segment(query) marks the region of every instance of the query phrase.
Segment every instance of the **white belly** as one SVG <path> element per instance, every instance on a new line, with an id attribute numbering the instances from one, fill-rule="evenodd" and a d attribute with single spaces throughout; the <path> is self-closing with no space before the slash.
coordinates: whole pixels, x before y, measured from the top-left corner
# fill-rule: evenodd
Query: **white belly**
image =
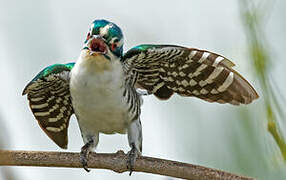
<path id="1" fill-rule="evenodd" d="M 74 110 L 77 117 L 79 125 L 82 131 L 85 131 L 85 133 L 92 134 L 100 132 L 108 134 L 115 133 L 125 133 L 128 125 L 127 106 L 122 97 L 123 95 L 123 89 L 121 87 L 123 83 L 121 63 L 117 62 L 109 66 L 107 65 L 104 70 L 100 69 L 95 70 L 93 66 L 97 66 L 95 62 L 86 60 L 76 64 L 71 73 L 70 88 Z M 110 64 L 110 62 L 105 62 Z"/>

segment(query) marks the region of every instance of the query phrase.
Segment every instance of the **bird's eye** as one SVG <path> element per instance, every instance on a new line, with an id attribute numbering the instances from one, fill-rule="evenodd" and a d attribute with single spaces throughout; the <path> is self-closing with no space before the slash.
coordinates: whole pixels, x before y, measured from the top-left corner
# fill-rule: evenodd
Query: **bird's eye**
<path id="1" fill-rule="evenodd" d="M 111 48 L 112 52 L 113 51 L 117 48 L 117 43 L 112 43 Z"/>

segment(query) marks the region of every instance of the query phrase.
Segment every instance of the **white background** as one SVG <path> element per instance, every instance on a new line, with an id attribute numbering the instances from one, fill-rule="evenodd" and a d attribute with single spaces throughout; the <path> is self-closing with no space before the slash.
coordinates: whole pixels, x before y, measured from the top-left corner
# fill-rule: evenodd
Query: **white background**
<path id="1" fill-rule="evenodd" d="M 241 21 L 241 16 L 237 1 L 222 0 L 218 1 L 208 0 L 180 0 L 172 1 L 160 0 L 130 1 L 126 0 L 116 1 L 107 0 L 103 1 L 75 1 L 61 0 L 37 1 L 29 0 L 21 1 L 17 0 L 1 1 L 0 12 L 0 112 L 1 119 L 0 131 L 5 149 L 22 150 L 44 150 L 61 151 L 40 129 L 29 108 L 27 98 L 20 96 L 24 87 L 42 68 L 55 63 L 64 63 L 76 61 L 90 24 L 95 19 L 107 19 L 117 24 L 122 28 L 125 38 L 125 51 L 136 45 L 144 43 L 169 44 L 174 44 L 205 49 L 224 55 L 236 63 L 236 69 L 241 73 L 260 91 L 257 79 L 252 72 L 251 61 L 248 57 L 247 41 Z M 161 101 L 150 95 L 145 100 L 142 110 L 143 138 L 143 155 L 151 156 L 197 164 L 264 179 L 286 179 L 285 163 L 279 161 L 280 153 L 267 130 L 262 98 L 250 105 L 239 108 L 229 105 L 210 104 L 194 98 L 183 98 L 176 95 L 168 101 Z M 272 13 L 268 14 L 264 26 L 274 60 L 271 73 L 281 92 L 285 95 L 286 89 L 284 73 L 286 65 L 284 56 L 286 24 L 285 17 L 286 1 L 276 0 L 270 8 Z M 127 173 L 119 174 L 110 171 L 93 169 L 89 174 L 82 169 L 14 167 L 12 169 L 18 179 L 40 179 L 44 180 L 55 179 L 143 179 L 171 179 L 166 177 L 134 172 L 130 178 Z M 101 135 L 97 152 L 114 152 L 122 148 L 126 153 L 129 149 L 126 135 Z M 83 145 L 75 117 L 70 122 L 69 135 L 69 150 L 78 152 Z M 238 113 L 247 111 L 250 115 L 251 121 L 243 119 Z"/>

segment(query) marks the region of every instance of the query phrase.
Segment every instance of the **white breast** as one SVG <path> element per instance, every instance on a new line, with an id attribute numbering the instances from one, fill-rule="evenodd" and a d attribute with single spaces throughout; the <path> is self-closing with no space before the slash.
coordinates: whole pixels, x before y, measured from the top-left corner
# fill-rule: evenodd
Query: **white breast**
<path id="1" fill-rule="evenodd" d="M 70 89 L 74 110 L 78 120 L 81 130 L 91 134 L 99 132 L 110 134 L 115 132 L 124 133 L 128 124 L 127 110 L 127 106 L 122 97 L 123 95 L 123 73 L 121 63 L 117 60 L 112 62 L 100 56 L 96 56 L 96 59 L 86 59 L 84 60 L 80 58 L 72 70 L 70 82 Z"/>

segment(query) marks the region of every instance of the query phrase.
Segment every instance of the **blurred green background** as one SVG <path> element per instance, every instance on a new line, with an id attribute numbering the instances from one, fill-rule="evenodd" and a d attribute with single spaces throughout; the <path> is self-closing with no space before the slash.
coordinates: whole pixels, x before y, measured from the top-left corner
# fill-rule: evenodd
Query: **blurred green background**
<path id="1" fill-rule="evenodd" d="M 72 62 L 77 59 L 90 23 L 95 19 L 106 19 L 112 21 L 121 27 L 125 36 L 125 51 L 134 46 L 142 43 L 175 44 L 209 50 L 225 56 L 232 60 L 237 65 L 235 69 L 245 76 L 257 90 L 260 96 L 259 100 L 247 106 L 238 107 L 229 105 L 211 104 L 195 98 L 183 98 L 175 95 L 171 100 L 162 102 L 152 96 L 145 97 L 142 109 L 143 139 L 143 155 L 169 159 L 202 165 L 257 178 L 261 180 L 281 180 L 286 179 L 286 167 L 283 154 L 286 160 L 285 138 L 285 97 L 286 93 L 285 74 L 286 61 L 284 59 L 286 32 L 285 10 L 286 6 L 286 1 L 280 0 L 255 0 L 251 1 L 243 0 L 232 1 L 226 0 L 217 1 L 209 0 L 179 0 L 175 1 L 157 0 L 134 1 L 130 0 L 113 1 L 109 0 L 101 1 L 92 0 L 72 1 L 64 0 L 60 1 L 52 0 L 44 1 L 28 0 L 24 1 L 16 0 L 2 1 L 0 9 L 0 100 L 0 148 L 15 150 L 60 150 L 41 130 L 29 109 L 26 97 L 21 96 L 22 89 L 31 78 L 48 64 Z M 172 179 L 166 177 L 134 172 L 131 178 L 126 173 L 120 174 L 105 170 L 92 170 L 90 174 L 81 169 L 54 168 L 14 167 L 0 167 L 0 179 L 40 179 L 44 180 L 53 179 L 139 179 Z M 126 135 L 101 135 L 97 152 L 114 152 L 122 148 L 126 153 L 129 149 Z M 69 151 L 78 152 L 83 144 L 75 118 L 72 117 L 69 132 Z"/>

